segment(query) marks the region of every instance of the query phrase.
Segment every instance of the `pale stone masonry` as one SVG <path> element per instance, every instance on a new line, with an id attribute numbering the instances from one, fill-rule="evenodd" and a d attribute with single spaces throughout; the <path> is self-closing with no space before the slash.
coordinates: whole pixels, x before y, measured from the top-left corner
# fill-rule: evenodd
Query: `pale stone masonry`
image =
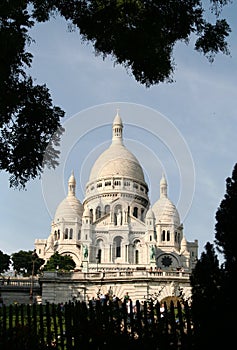
<path id="1" fill-rule="evenodd" d="M 97 282 L 97 270 L 104 271 L 108 277 L 109 272 L 116 275 L 118 271 L 126 273 L 133 270 L 133 278 L 127 274 L 123 276 L 123 281 L 117 276 L 118 282 L 122 293 L 129 289 L 134 291 L 134 296 L 143 295 L 148 285 L 146 281 L 148 277 L 152 285 L 152 291 L 158 290 L 160 283 L 166 281 L 166 296 L 172 293 L 174 284 L 179 287 L 180 276 L 177 271 L 181 272 L 184 279 L 185 289 L 189 284 L 187 277 L 195 265 L 198 254 L 198 241 L 190 242 L 186 240 L 178 211 L 168 196 L 168 185 L 164 174 L 157 174 L 160 178 L 160 197 L 151 208 L 148 185 L 145 180 L 143 170 L 138 160 L 125 146 L 123 140 L 123 124 L 121 118 L 117 113 L 112 126 L 112 143 L 98 158 L 92 167 L 86 189 L 83 204 L 76 197 L 76 180 L 73 172 L 68 181 L 68 195 L 58 206 L 51 227 L 51 232 L 48 239 L 36 239 L 35 244 L 37 255 L 47 261 L 56 251 L 62 254 L 70 254 L 74 260 L 79 274 L 76 279 L 90 295 L 96 292 Z M 151 269 L 159 274 L 161 270 L 164 275 L 156 276 L 157 281 L 144 273 Z M 60 285 L 66 299 L 70 297 L 67 291 L 69 281 L 65 282 L 64 275 L 64 286 Z M 88 285 L 82 281 L 83 274 L 87 274 Z M 116 283 L 114 276 L 112 281 L 108 280 L 105 289 L 112 283 Z M 177 273 L 174 277 L 168 278 L 169 273 Z M 96 278 L 91 275 L 94 271 Z M 134 285 L 134 278 L 138 279 Z"/>

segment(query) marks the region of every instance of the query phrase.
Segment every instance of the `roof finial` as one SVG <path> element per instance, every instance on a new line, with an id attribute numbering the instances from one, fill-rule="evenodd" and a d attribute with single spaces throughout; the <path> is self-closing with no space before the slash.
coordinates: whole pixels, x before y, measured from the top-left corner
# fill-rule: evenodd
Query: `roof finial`
<path id="1" fill-rule="evenodd" d="M 162 172 L 162 176 L 160 182 L 160 197 L 167 197 L 167 183 L 166 178 L 164 174 L 164 172 Z"/>
<path id="2" fill-rule="evenodd" d="M 68 195 L 75 195 L 76 182 L 74 174 L 74 173 L 73 169 L 70 177 L 68 181 Z"/>
<path id="3" fill-rule="evenodd" d="M 119 113 L 119 109 L 117 109 L 117 113 L 114 119 L 113 124 L 113 136 L 112 141 L 121 144 L 122 142 L 123 134 L 122 136 L 123 125 L 122 120 L 118 113 Z"/>

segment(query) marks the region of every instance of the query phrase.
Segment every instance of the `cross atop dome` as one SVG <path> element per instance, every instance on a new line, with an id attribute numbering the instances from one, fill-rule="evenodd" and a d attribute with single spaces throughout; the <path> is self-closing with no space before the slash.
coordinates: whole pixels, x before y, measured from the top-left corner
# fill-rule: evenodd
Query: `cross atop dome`
<path id="1" fill-rule="evenodd" d="M 118 143 L 122 144 L 123 142 L 123 137 L 122 133 L 123 129 L 123 125 L 122 120 L 119 114 L 119 109 L 117 109 L 117 113 L 114 119 L 113 124 L 113 133 L 112 142 L 114 143 Z"/>

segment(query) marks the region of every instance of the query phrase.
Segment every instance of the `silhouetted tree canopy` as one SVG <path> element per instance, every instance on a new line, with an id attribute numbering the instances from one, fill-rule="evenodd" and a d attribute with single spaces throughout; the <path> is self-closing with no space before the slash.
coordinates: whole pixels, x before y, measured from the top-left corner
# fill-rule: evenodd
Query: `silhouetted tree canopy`
<path id="1" fill-rule="evenodd" d="M 173 56 L 174 45 L 179 41 L 188 42 L 193 33 L 196 37 L 195 49 L 203 53 L 212 62 L 217 52 L 229 53 L 226 39 L 230 32 L 230 28 L 225 19 L 220 19 L 221 8 L 227 4 L 228 0 L 210 0 L 211 9 L 207 12 L 214 14 L 215 20 L 213 24 L 205 19 L 204 2 L 197 0 L 129 0 L 106 1 L 96 0 L 92 1 L 82 0 L 57 1 L 51 0 L 46 1 L 34 0 L 34 17 L 43 21 L 49 19 L 50 14 L 59 12 L 67 21 L 80 30 L 83 40 L 93 42 L 96 54 L 102 54 L 103 58 L 110 54 L 115 63 L 121 64 L 130 70 L 137 81 L 148 86 L 162 82 L 171 82 L 175 64 Z"/>
<path id="2" fill-rule="evenodd" d="M 19 250 L 21 251 L 12 254 L 11 257 L 13 262 L 13 266 L 14 270 L 18 273 L 22 273 L 29 276 L 32 274 L 33 266 L 33 262 L 34 264 L 34 275 L 35 275 L 39 272 L 40 268 L 44 263 L 44 260 L 38 257 L 38 255 L 34 252 L 36 251 L 27 251 Z"/>
<path id="3" fill-rule="evenodd" d="M 219 261 L 213 245 L 208 242 L 205 247 L 206 252 L 203 252 L 194 269 L 190 278 L 192 290 L 192 309 L 197 338 L 197 349 L 204 348 L 223 348 L 226 344 L 227 339 L 231 345 L 235 340 L 236 336 L 235 324 L 236 320 L 237 308 L 235 297 L 235 291 L 237 279 L 237 236 L 236 232 L 237 222 L 237 164 L 233 168 L 232 177 L 226 178 L 226 193 L 216 213 L 215 238 L 214 242 L 218 252 L 223 254 L 223 263 L 219 267 Z"/>
<path id="4" fill-rule="evenodd" d="M 197 348 L 207 348 L 218 344 L 222 338 L 222 332 L 219 331 L 222 329 L 222 323 L 223 311 L 221 307 L 223 299 L 222 292 L 222 288 L 221 288 L 223 279 L 222 270 L 219 266 L 219 261 L 213 245 L 207 242 L 205 249 L 206 251 L 202 253 L 190 277 L 190 281 L 192 289 L 192 316 L 195 330 L 196 342 Z M 208 330 L 208 337 L 207 334 L 207 328 Z"/>
<path id="5" fill-rule="evenodd" d="M 0 169 L 7 171 L 10 175 L 10 185 L 14 187 L 24 187 L 27 181 L 39 177 L 45 165 L 54 168 L 57 164 L 58 152 L 54 147 L 58 145 L 60 134 L 62 133 L 60 122 L 65 113 L 58 107 L 53 106 L 49 91 L 45 85 L 35 85 L 32 78 L 26 74 L 26 67 L 31 67 L 32 55 L 25 50 L 31 40 L 27 32 L 34 24 L 27 6 L 31 1 L 12 1 L 2 0 L 0 3 L 0 40 L 1 44 L 0 57 Z M 47 147 L 47 155 L 45 153 Z"/>
<path id="6" fill-rule="evenodd" d="M 64 17 L 72 30 L 79 29 L 82 40 L 92 42 L 96 54 L 100 54 L 104 57 L 110 56 L 115 63 L 123 65 L 128 71 L 132 73 L 138 82 L 147 86 L 164 82 L 172 82 L 175 64 L 173 54 L 174 45 L 181 40 L 188 43 L 192 34 L 196 37 L 195 49 L 205 55 L 211 62 L 218 52 L 229 54 L 226 39 L 230 32 L 230 28 L 225 19 L 220 18 L 221 8 L 231 0 L 210 0 L 211 7 L 210 11 L 214 14 L 215 21 L 211 23 L 205 19 L 205 15 L 203 1 L 191 0 L 123 0 L 112 1 L 58 0 L 1 0 L 0 5 L 0 39 L 1 43 L 0 58 L 0 169 L 10 173 L 10 185 L 14 187 L 24 187 L 29 180 L 40 176 L 45 166 L 52 168 L 57 167 L 59 154 L 57 149 L 62 131 L 61 126 L 61 119 L 65 113 L 58 107 L 53 105 L 49 91 L 46 85 L 38 85 L 33 83 L 33 78 L 26 73 L 26 68 L 31 66 L 33 55 L 26 51 L 32 40 L 27 32 L 37 22 L 44 22 L 57 15 Z"/>
<path id="7" fill-rule="evenodd" d="M 232 177 L 226 178 L 226 193 L 223 200 L 221 202 L 216 214 L 215 237 L 215 242 L 220 252 L 223 253 L 225 260 L 225 269 L 231 273 L 235 273 L 237 276 L 237 211 L 237 164 L 233 168 Z"/>
<path id="8" fill-rule="evenodd" d="M 6 272 L 9 269 L 10 265 L 10 256 L 4 253 L 0 250 L 0 273 Z"/>
<path id="9" fill-rule="evenodd" d="M 47 262 L 43 269 L 45 271 L 52 271 L 61 270 L 68 271 L 73 270 L 76 266 L 76 265 L 73 259 L 70 255 L 62 255 L 57 252 L 54 254 L 53 254 Z"/>

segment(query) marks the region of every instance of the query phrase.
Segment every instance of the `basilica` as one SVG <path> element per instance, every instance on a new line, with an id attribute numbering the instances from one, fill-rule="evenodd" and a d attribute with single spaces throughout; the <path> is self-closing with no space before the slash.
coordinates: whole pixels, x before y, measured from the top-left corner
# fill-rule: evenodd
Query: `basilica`
<path id="1" fill-rule="evenodd" d="M 117 269 L 132 269 L 136 270 L 149 269 L 164 271 L 185 271 L 190 273 L 194 266 L 198 255 L 198 241 L 191 242 L 187 241 L 183 231 L 183 227 L 177 209 L 168 196 L 168 185 L 164 174 L 160 174 L 160 196 L 152 207 L 149 198 L 149 189 L 144 177 L 144 173 L 139 161 L 127 148 L 123 140 L 123 121 L 117 112 L 112 125 L 112 138 L 110 146 L 99 156 L 92 167 L 85 191 L 85 197 L 82 203 L 76 196 L 76 178 L 73 172 L 68 181 L 68 194 L 57 207 L 54 218 L 51 224 L 51 231 L 47 239 L 37 239 L 34 244 L 38 256 L 46 261 L 56 252 L 65 255 L 70 255 L 75 262 L 77 270 L 88 272 L 102 270 L 107 271 Z"/>

